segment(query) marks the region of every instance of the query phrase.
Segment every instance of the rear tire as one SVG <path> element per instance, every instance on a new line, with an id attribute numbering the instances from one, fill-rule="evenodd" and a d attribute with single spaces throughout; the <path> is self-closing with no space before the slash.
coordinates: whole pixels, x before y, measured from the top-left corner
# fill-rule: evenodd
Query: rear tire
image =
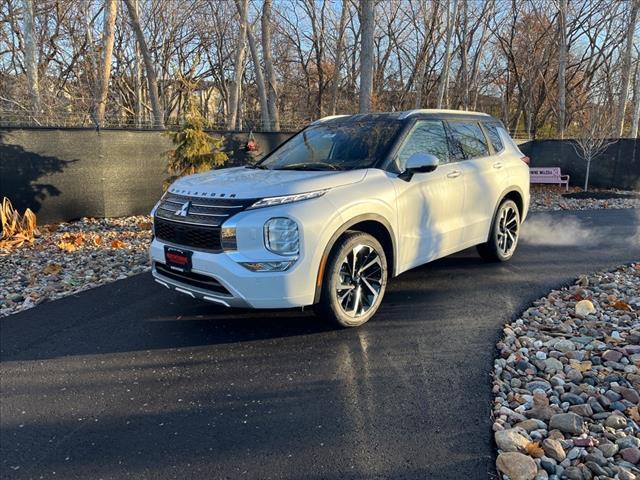
<path id="1" fill-rule="evenodd" d="M 494 262 L 504 262 L 509 260 L 513 255 L 518 244 L 520 228 L 520 215 L 517 205 L 512 200 L 504 199 L 496 212 L 492 225 L 488 242 L 477 246 L 477 250 L 479 254 L 484 260 Z"/>
<path id="2" fill-rule="evenodd" d="M 364 324 L 373 316 L 379 307 L 385 292 L 388 274 L 386 257 L 382 246 L 374 237 L 366 233 L 354 231 L 348 231 L 341 237 L 333 248 L 328 258 L 319 302 L 315 307 L 317 313 L 322 317 L 334 322 L 343 327 L 352 327 Z"/>

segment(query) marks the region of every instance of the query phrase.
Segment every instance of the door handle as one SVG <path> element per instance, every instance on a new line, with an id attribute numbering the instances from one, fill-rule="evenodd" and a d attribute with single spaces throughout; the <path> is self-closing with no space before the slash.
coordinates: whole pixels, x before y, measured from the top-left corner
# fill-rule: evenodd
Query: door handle
<path id="1" fill-rule="evenodd" d="M 456 178 L 460 176 L 461 175 L 461 171 L 459 170 L 456 170 L 449 172 L 447 175 L 448 178 Z"/>
<path id="2" fill-rule="evenodd" d="M 497 169 L 501 169 L 503 166 L 504 165 L 500 162 L 496 162 L 493 164 L 493 168 Z"/>

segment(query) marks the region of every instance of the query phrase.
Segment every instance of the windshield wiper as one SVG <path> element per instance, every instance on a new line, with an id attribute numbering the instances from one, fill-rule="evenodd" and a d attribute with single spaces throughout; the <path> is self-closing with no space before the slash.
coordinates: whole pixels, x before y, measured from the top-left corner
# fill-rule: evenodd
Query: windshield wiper
<path id="1" fill-rule="evenodd" d="M 332 164 L 321 162 L 313 162 L 311 163 L 301 163 L 288 165 L 273 169 L 276 170 L 290 170 L 311 171 L 334 170 L 344 170 L 344 168 L 340 166 Z"/>
<path id="2" fill-rule="evenodd" d="M 245 168 L 254 169 L 259 169 L 268 170 L 269 168 L 260 164 L 256 164 L 252 165 L 246 165 Z"/>

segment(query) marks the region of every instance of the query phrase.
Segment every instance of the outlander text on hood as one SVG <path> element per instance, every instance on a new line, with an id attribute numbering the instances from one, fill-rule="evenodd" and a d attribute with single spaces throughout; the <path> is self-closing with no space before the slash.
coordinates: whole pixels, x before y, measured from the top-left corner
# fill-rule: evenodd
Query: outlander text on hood
<path id="1" fill-rule="evenodd" d="M 521 223 L 526 216 L 529 203 L 529 173 L 525 158 L 499 121 L 482 113 L 435 110 L 416 110 L 403 112 L 330 117 L 313 122 L 255 165 L 217 170 L 177 179 L 153 209 L 154 235 L 150 250 L 155 280 L 167 288 L 224 306 L 262 309 L 314 306 L 319 314 L 344 326 L 358 326 L 368 321 L 380 306 L 389 279 L 412 268 L 475 245 L 482 257 L 491 261 L 508 261 L 516 250 Z"/>

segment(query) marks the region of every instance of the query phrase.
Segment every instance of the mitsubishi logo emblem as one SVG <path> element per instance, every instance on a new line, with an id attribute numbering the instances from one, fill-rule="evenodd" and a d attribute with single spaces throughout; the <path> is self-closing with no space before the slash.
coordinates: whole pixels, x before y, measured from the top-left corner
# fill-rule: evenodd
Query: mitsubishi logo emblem
<path id="1" fill-rule="evenodd" d="M 191 205 L 191 201 L 187 201 L 182 205 L 180 209 L 175 212 L 175 215 L 183 217 L 187 217 L 189 209 Z"/>

